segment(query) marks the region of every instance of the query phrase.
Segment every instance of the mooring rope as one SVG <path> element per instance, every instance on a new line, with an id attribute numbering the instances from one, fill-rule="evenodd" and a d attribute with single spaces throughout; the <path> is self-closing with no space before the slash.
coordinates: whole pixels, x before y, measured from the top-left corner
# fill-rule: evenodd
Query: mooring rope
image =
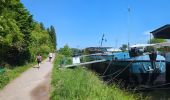
<path id="1" fill-rule="evenodd" d="M 110 60 L 110 61 L 106 69 L 102 75 L 103 77 L 104 75 L 107 71 L 111 64 L 113 60 Z"/>
<path id="2" fill-rule="evenodd" d="M 119 73 L 114 77 L 107 82 L 108 83 L 115 79 L 117 77 L 129 67 L 135 60 L 134 58 L 124 69 L 121 69 L 123 70 L 119 72 L 121 73 Z"/>
<path id="3" fill-rule="evenodd" d="M 113 75 L 121 71 L 122 70 L 119 70 L 111 74 L 103 76 L 99 76 L 103 78 L 104 77 L 112 76 Z"/>

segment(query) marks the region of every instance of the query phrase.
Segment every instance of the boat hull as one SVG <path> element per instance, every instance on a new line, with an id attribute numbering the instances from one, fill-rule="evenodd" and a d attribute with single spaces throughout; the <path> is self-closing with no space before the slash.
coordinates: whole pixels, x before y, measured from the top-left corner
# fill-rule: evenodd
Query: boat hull
<path id="1" fill-rule="evenodd" d="M 94 70 L 99 73 L 100 73 L 100 75 L 105 81 L 109 81 L 112 82 L 120 80 L 124 80 L 125 83 L 132 85 L 157 85 L 166 83 L 166 64 L 165 59 L 163 56 L 157 55 L 157 57 L 155 61 L 150 60 L 149 55 L 145 55 L 137 57 L 132 58 L 128 57 L 128 55 L 123 54 L 123 56 L 119 57 L 117 56 L 119 55 L 113 56 L 109 55 L 109 56 L 104 55 L 102 58 L 106 57 L 107 61 L 103 63 L 92 64 L 91 67 Z M 119 59 L 115 59 L 116 56 Z M 97 59 L 99 58 L 94 58 Z"/>

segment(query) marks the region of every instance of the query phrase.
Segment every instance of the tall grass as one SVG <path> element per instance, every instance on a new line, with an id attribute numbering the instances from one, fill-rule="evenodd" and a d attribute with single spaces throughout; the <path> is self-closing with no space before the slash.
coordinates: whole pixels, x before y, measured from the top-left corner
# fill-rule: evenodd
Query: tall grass
<path id="1" fill-rule="evenodd" d="M 137 96 L 124 91 L 119 89 L 115 85 L 109 86 L 104 83 L 92 72 L 86 69 L 84 69 L 80 67 L 78 67 L 74 69 L 59 69 L 59 64 L 61 60 L 62 56 L 58 55 L 56 58 L 52 74 L 52 79 L 51 86 L 52 84 L 51 90 L 51 94 L 50 99 L 53 100 L 136 100 L 141 98 Z"/>

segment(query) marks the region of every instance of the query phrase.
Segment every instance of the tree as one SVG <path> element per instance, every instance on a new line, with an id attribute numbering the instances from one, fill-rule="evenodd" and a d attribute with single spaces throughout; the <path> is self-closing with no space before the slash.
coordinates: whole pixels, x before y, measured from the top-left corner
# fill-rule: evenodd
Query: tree
<path id="1" fill-rule="evenodd" d="M 44 24 L 41 22 L 40 21 L 40 26 L 42 30 L 45 30 Z"/>
<path id="2" fill-rule="evenodd" d="M 125 44 L 123 44 L 122 47 L 119 48 L 123 51 L 126 51 L 128 46 Z"/>
<path id="3" fill-rule="evenodd" d="M 33 16 L 31 15 L 20 1 L 21 0 L 0 0 L 0 65 L 4 63 L 8 63 L 10 65 L 20 65 L 32 60 L 33 59 L 34 61 L 34 58 L 37 53 L 37 52 L 41 52 L 42 54 L 46 54 L 52 51 L 57 46 L 55 45 L 54 47 L 55 40 L 56 40 L 55 36 L 55 32 L 54 27 L 51 27 L 50 30 L 51 34 L 49 34 L 49 30 L 46 30 L 44 27 L 43 23 L 38 23 L 33 20 Z M 37 47 L 38 45 L 38 49 Z"/>
<path id="4" fill-rule="evenodd" d="M 74 56 L 81 55 L 82 54 L 82 50 L 81 50 L 77 48 L 71 48 L 72 52 Z"/>
<path id="5" fill-rule="evenodd" d="M 54 26 L 50 26 L 50 28 L 47 28 L 47 32 L 48 31 L 51 38 L 51 42 L 53 43 L 54 49 L 56 49 L 57 43 L 57 39 L 55 30 Z"/>
<path id="6" fill-rule="evenodd" d="M 2 60 L 9 63 L 10 64 L 18 63 L 20 62 L 16 59 L 19 59 L 19 57 L 22 52 L 24 48 L 23 47 L 24 42 L 23 35 L 20 31 L 19 27 L 17 26 L 17 22 L 13 19 L 9 18 L 7 19 L 3 17 L 2 16 L 2 20 L 0 17 L 0 25 L 2 28 L 0 31 L 0 47 L 2 47 L 0 51 L 1 57 L 0 55 L 1 60 L 0 63 Z"/>
<path id="7" fill-rule="evenodd" d="M 153 44 L 155 43 L 159 43 L 166 42 L 168 41 L 165 39 L 161 39 L 153 38 L 149 41 L 147 42 Z"/>
<path id="8" fill-rule="evenodd" d="M 17 24 L 21 23 L 20 20 L 16 19 L 17 13 L 16 6 L 20 4 L 18 0 L 6 0 L 4 1 L 3 1 L 0 7 L 1 8 L 2 8 L 0 12 L 0 28 L 1 26 L 0 33 L 0 38 L 1 44 L 0 42 L 0 47 L 2 47 L 1 51 L 0 49 L 0 54 L 3 54 L 0 57 L 0 63 L 2 62 L 6 62 L 10 64 L 18 64 L 22 62 L 24 60 L 20 58 L 24 51 L 24 47 L 25 43 L 24 44 L 25 38 L 24 40 L 24 35 L 21 30 L 21 27 Z M 22 9 L 24 9 L 23 7 Z M 19 11 L 18 13 L 20 13 Z"/>
<path id="9" fill-rule="evenodd" d="M 67 57 L 71 57 L 73 53 L 72 52 L 72 51 L 67 44 L 62 48 L 60 48 L 59 53 L 60 54 L 61 54 Z"/>

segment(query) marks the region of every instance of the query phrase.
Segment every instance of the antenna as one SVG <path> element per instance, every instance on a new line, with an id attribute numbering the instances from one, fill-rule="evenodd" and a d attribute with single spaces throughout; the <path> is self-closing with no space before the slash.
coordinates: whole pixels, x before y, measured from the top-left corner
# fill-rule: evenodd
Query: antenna
<path id="1" fill-rule="evenodd" d="M 128 12 L 128 23 L 127 21 L 128 27 L 128 49 L 129 51 L 130 41 L 129 43 L 130 39 L 129 40 L 130 36 L 130 17 L 131 9 L 128 3 L 128 10 L 127 8 Z"/>

